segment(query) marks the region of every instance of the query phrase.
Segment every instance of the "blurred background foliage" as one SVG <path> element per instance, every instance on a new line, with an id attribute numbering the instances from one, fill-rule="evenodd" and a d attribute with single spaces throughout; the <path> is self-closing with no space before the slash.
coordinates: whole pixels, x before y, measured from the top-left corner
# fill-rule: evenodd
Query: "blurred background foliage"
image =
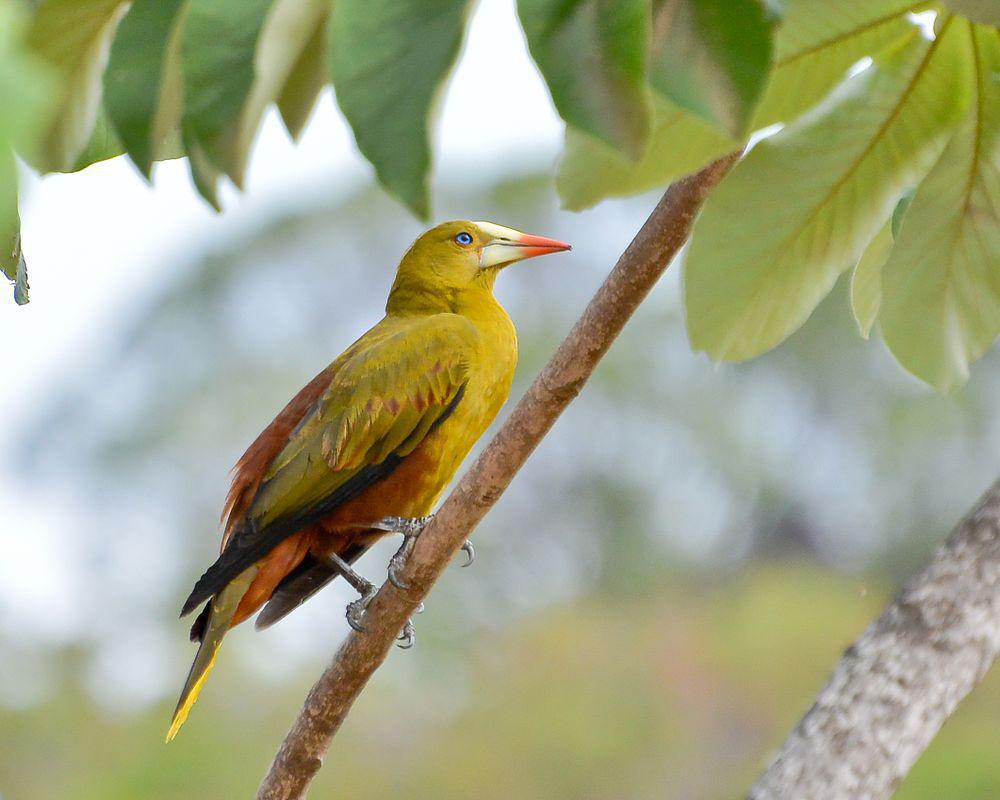
<path id="1" fill-rule="evenodd" d="M 477 533 L 475 565 L 448 570 L 419 618 L 417 648 L 393 653 L 357 705 L 318 779 L 316 797 L 707 798 L 739 795 L 810 701 L 836 658 L 981 492 L 1000 464 L 997 355 L 951 398 L 932 394 L 896 368 L 882 344 L 863 343 L 851 330 L 847 284 L 843 281 L 788 344 L 751 363 L 722 369 L 691 353 L 683 332 L 679 273 L 673 268 Z M 57 798 L 223 798 L 250 796 L 309 686 L 344 634 L 348 589 L 332 586 L 268 632 L 237 629 L 193 719 L 170 748 L 161 739 L 191 654 L 186 624 L 175 619 L 183 591 L 217 549 L 216 521 L 230 465 L 288 397 L 379 315 L 396 260 L 420 227 L 374 187 L 358 186 L 269 214 L 159 271 L 163 281 L 118 321 L 99 355 L 68 368 L 54 391 L 39 401 L 2 466 L 19 476 L 23 502 L 60 509 L 65 528 L 50 574 L 38 576 L 45 601 L 0 592 L 0 795 L 6 800 Z M 610 202 L 578 215 L 560 214 L 549 176 L 530 170 L 489 187 L 443 180 L 439 196 L 442 215 L 495 219 L 574 242 L 572 257 L 516 267 L 503 274 L 497 290 L 522 333 L 516 397 L 579 313 L 655 197 Z M 994 675 L 948 724 L 899 792 L 900 798 L 993 797 L 1000 778 L 995 750 L 1000 681 Z M 395 543 L 386 542 L 359 563 L 369 577 L 380 580 Z"/>
<path id="2" fill-rule="evenodd" d="M 792 0 L 518 0 L 522 35 L 567 134 L 560 164 L 491 153 L 492 186 L 479 167 L 438 175 L 434 216 L 485 218 L 574 242 L 573 256 L 510 269 L 498 287 L 522 334 L 516 397 L 565 333 L 655 201 L 655 194 L 603 202 L 576 215 L 558 212 L 659 187 L 776 126 L 708 203 L 684 283 L 675 265 L 476 535 L 477 564 L 445 574 L 418 622 L 418 648 L 391 656 L 351 715 L 313 794 L 354 797 L 699 798 L 740 795 L 818 689 L 836 658 L 981 492 L 1000 466 L 995 291 L 1000 126 L 996 13 L 991 3 Z M 45 540 L 12 551 L 45 553 L 45 569 L 0 588 L 0 799 L 249 797 L 310 684 L 345 632 L 346 589 L 333 586 L 270 631 L 237 630 L 193 720 L 169 749 L 161 737 L 192 652 L 176 613 L 182 593 L 217 549 L 216 522 L 230 465 L 292 393 L 378 317 L 398 256 L 422 227 L 376 187 L 355 182 L 271 205 L 225 236 L 185 242 L 150 270 L 144 296 L 114 320 L 101 347 L 67 366 L 25 417 L 5 420 L 15 446 L 0 453 L 3 489 L 46 514 Z M 418 215 L 428 214 L 434 108 L 460 51 L 473 4 L 464 0 L 0 0 L 0 265 L 27 300 L 11 148 L 41 171 L 74 171 L 126 151 L 145 176 L 155 162 L 187 153 L 196 188 L 215 206 L 227 180 L 240 187 L 260 122 L 275 105 L 291 137 L 302 133 L 325 84 L 335 83 L 338 104 L 378 181 Z M 1000 679 L 993 676 L 950 721 L 899 791 L 902 798 L 996 797 Z M 499 70 L 468 101 L 509 125 Z M 691 342 L 718 358 L 752 356 L 803 325 L 784 345 L 748 363 L 720 368 L 691 352 Z M 361 570 L 379 580 L 394 544 L 386 542 L 361 561 Z M 885 287 L 935 287 L 943 268 L 958 291 L 885 294 Z M 934 396 L 895 366 L 889 348 L 911 372 L 954 393 Z M 784 240 L 789 225 L 801 234 L 801 251 Z M 966 385 L 969 362 L 987 354 Z M 913 319 L 943 324 L 915 331 Z M 922 246 L 926 235 L 950 250 Z"/>

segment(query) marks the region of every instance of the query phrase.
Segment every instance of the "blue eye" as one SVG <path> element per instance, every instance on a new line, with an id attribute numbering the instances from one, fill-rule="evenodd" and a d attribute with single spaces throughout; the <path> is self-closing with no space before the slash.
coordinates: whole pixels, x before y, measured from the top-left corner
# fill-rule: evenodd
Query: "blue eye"
<path id="1" fill-rule="evenodd" d="M 463 231 L 456 235 L 454 239 L 458 244 L 465 246 L 472 244 L 473 238 L 469 233 Z"/>

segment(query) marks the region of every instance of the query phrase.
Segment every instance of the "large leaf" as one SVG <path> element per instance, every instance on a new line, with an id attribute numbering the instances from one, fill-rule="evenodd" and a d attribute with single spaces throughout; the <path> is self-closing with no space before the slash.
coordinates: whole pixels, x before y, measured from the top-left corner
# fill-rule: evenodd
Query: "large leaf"
<path id="1" fill-rule="evenodd" d="M 1000 26 L 1000 4 L 995 0 L 944 0 L 945 4 L 957 13 L 962 15 L 975 22 L 995 26 Z"/>
<path id="2" fill-rule="evenodd" d="M 7 0 L 0 0 L 0 109 L 4 109 L 0 116 L 0 272 L 15 284 L 14 296 L 19 305 L 28 301 L 27 273 L 20 242 L 20 227 L 17 204 L 17 168 L 12 149 L 16 148 L 26 155 L 32 155 L 37 133 L 46 123 L 50 105 L 50 91 L 53 85 L 49 72 L 43 63 L 24 49 L 22 37 L 26 20 L 20 7 Z"/>
<path id="3" fill-rule="evenodd" d="M 788 122 L 813 106 L 844 78 L 849 68 L 863 57 L 872 55 L 913 30 L 906 14 L 929 4 L 909 0 L 791 0 L 775 38 L 775 65 L 771 80 L 755 117 L 754 126 L 759 128 L 781 121 Z"/>
<path id="4" fill-rule="evenodd" d="M 645 148 L 650 126 L 645 70 L 649 35 L 649 0 L 518 0 L 518 10 L 531 53 L 547 83 L 557 110 L 569 125 L 602 140 L 633 158 L 640 158 Z"/>
<path id="5" fill-rule="evenodd" d="M 855 263 L 870 240 L 884 224 L 901 194 L 920 180 L 932 166 L 967 103 L 971 70 L 967 23 L 954 17 L 934 41 L 928 42 L 914 31 L 908 41 L 876 58 L 871 68 L 849 79 L 818 109 L 758 144 L 710 196 L 695 227 L 686 263 L 685 284 L 688 329 L 693 346 L 718 359 L 737 360 L 752 357 L 770 349 L 802 324 L 844 270 Z"/>
<path id="6" fill-rule="evenodd" d="M 852 310 L 862 336 L 868 338 L 880 307 L 882 295 L 881 284 L 881 273 L 893 245 L 893 235 L 891 221 L 886 223 L 864 251 L 853 272 L 851 282 L 851 300 Z"/>
<path id="7" fill-rule="evenodd" d="M 292 68 L 277 100 L 279 111 L 289 133 L 293 139 L 298 139 L 308 120 L 321 90 L 330 81 L 329 68 L 328 37 L 326 27 L 326 20 L 330 11 L 328 3 L 324 3 L 323 15 L 316 25 L 315 32 L 306 44 Z"/>
<path id="8" fill-rule="evenodd" d="M 23 252 L 20 231 L 20 218 L 15 207 L 13 215 L 7 218 L 9 223 L 0 227 L 0 247 L 4 248 L 0 254 L 0 263 L 3 267 L 3 272 L 14 284 L 14 300 L 19 306 L 29 303 L 29 288 L 26 263 Z"/>
<path id="9" fill-rule="evenodd" d="M 108 66 L 104 78 L 105 109 L 131 159 L 147 178 L 161 142 L 153 138 L 156 117 L 164 102 L 175 102 L 165 88 L 166 65 L 170 55 L 176 56 L 176 44 L 171 45 L 183 7 L 184 0 L 135 0 L 121 23 L 112 45 Z"/>
<path id="10" fill-rule="evenodd" d="M 905 192 L 896 205 L 890 218 L 866 247 L 852 274 L 850 286 L 850 295 L 852 310 L 861 335 L 866 340 L 869 336 L 882 303 L 882 271 L 891 251 L 902 218 L 912 198 L 912 191 Z"/>
<path id="11" fill-rule="evenodd" d="M 107 60 L 111 37 L 125 7 L 122 0 L 43 0 L 35 13 L 27 35 L 28 44 L 37 55 L 48 63 L 59 80 L 56 115 L 33 161 L 43 171 L 65 171 L 75 168 L 81 153 L 90 140 L 101 102 L 101 77 Z"/>
<path id="12" fill-rule="evenodd" d="M 770 71 L 772 50 L 772 23 L 757 0 L 654 0 L 653 33 L 650 49 L 649 83 L 652 87 L 680 107 L 692 112 L 739 139 L 743 138 Z"/>
<path id="13" fill-rule="evenodd" d="M 374 166 L 379 182 L 423 219 L 428 216 L 427 176 L 430 162 L 428 126 L 435 102 L 459 53 L 470 0 L 336 0 L 330 20 L 330 54 L 332 75 L 338 103 L 354 132 L 359 149 Z M 471 114 L 473 104 L 484 113 L 496 115 L 501 124 L 510 117 L 510 101 L 501 87 L 485 87 L 482 96 L 468 99 Z"/>
<path id="14" fill-rule="evenodd" d="M 204 151 L 200 143 L 189 137 L 185 137 L 183 141 L 188 157 L 189 169 L 193 183 L 201 196 L 217 211 L 223 210 L 218 198 L 218 184 L 222 174 L 218 168 Z"/>
<path id="15" fill-rule="evenodd" d="M 926 179 L 920 185 L 902 219 L 897 240 L 882 273 L 884 301 L 880 322 L 886 344 L 904 367 L 922 379 L 945 390 L 966 381 L 969 364 L 981 356 L 1000 334 L 1000 77 L 1000 37 L 995 29 L 974 25 L 975 80 L 971 109 Z"/>
<path id="16" fill-rule="evenodd" d="M 81 170 L 95 163 L 119 156 L 125 153 L 125 147 L 111 124 L 103 107 L 99 107 L 97 116 L 89 139 L 83 150 L 78 154 L 76 162 L 65 172 L 73 172 Z"/>
<path id="17" fill-rule="evenodd" d="M 9 0 L 0 0 L 0 203 L 0 220 L 9 219 L 16 208 L 16 172 L 11 150 L 16 148 L 24 157 L 35 158 L 37 153 L 34 147 L 38 130 L 47 122 L 52 106 L 50 95 L 54 89 L 53 74 L 41 60 L 25 49 L 23 37 L 27 20 L 19 5 Z M 6 243 L 1 242 L 0 250 L 5 249 Z"/>
<path id="18" fill-rule="evenodd" d="M 225 172 L 232 168 L 231 131 L 238 120 L 254 82 L 255 51 L 273 0 L 190 0 L 181 36 L 184 108 L 182 124 L 185 139 L 196 145 L 201 157 L 209 160 Z"/>
<path id="19" fill-rule="evenodd" d="M 697 169 L 738 146 L 736 142 L 702 119 L 663 100 L 654 97 L 654 124 L 648 148 L 642 158 L 634 162 L 604 143 L 571 128 L 567 128 L 564 152 L 557 169 L 556 185 L 565 207 L 576 211 L 591 206 L 607 197 L 627 196 L 664 185 Z"/>
<path id="20" fill-rule="evenodd" d="M 222 166 L 238 187 L 242 186 L 248 157 L 266 108 L 272 103 L 277 101 L 305 48 L 316 36 L 320 36 L 330 7 L 330 0 L 274 0 L 256 47 L 253 81 L 241 112 L 229 127 L 223 139 L 226 150 Z"/>

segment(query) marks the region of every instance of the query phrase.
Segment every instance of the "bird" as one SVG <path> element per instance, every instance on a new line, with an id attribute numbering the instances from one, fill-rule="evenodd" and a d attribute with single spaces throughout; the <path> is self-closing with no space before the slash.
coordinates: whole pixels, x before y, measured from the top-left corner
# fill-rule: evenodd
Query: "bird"
<path id="1" fill-rule="evenodd" d="M 224 635 L 257 612 L 256 629 L 272 625 L 338 576 L 346 578 L 362 596 L 348 607 L 348 620 L 356 630 L 375 587 L 354 571 L 352 564 L 379 539 L 394 532 L 404 533 L 404 545 L 390 563 L 389 578 L 399 586 L 397 571 L 416 535 L 471 448 L 494 420 L 509 395 L 517 360 L 517 336 L 512 320 L 492 293 L 498 273 L 510 264 L 536 256 L 570 250 L 570 244 L 485 221 L 458 220 L 440 224 L 418 237 L 399 262 L 382 318 L 299 391 L 238 459 L 222 514 L 223 537 L 219 556 L 197 581 L 181 610 L 181 618 L 205 604 L 190 632 L 199 646 L 166 734 L 170 742 L 186 720 L 216 660 Z M 402 632 L 412 644 L 412 626 Z"/>

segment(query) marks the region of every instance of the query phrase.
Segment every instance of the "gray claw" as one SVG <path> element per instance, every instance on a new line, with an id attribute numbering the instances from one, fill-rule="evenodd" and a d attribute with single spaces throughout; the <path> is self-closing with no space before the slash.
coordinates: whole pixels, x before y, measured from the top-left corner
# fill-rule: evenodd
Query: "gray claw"
<path id="1" fill-rule="evenodd" d="M 406 583 L 395 574 L 405 566 L 405 558 L 400 558 L 398 554 L 391 559 L 387 572 L 389 581 L 398 589 L 405 591 L 411 588 L 410 584 Z"/>
<path id="2" fill-rule="evenodd" d="M 475 559 L 475 550 L 470 540 L 466 540 L 460 549 L 465 552 L 467 556 L 467 561 L 461 565 L 463 568 L 471 565 Z"/>
<path id="3" fill-rule="evenodd" d="M 408 649 L 412 648 L 416 640 L 416 635 L 414 627 L 411 620 L 407 620 L 403 629 L 397 639 L 397 646 L 401 649 Z"/>
<path id="4" fill-rule="evenodd" d="M 351 628 L 357 632 L 362 633 L 366 631 L 362 621 L 369 604 L 378 591 L 373 587 L 358 599 L 348 604 L 346 611 L 346 619 Z"/>
<path id="5" fill-rule="evenodd" d="M 409 584 L 404 581 L 399 577 L 398 573 L 404 569 L 408 558 L 413 549 L 416 539 L 415 535 L 406 534 L 400 547 L 390 560 L 387 572 L 389 581 L 398 589 L 405 591 L 411 588 Z"/>

